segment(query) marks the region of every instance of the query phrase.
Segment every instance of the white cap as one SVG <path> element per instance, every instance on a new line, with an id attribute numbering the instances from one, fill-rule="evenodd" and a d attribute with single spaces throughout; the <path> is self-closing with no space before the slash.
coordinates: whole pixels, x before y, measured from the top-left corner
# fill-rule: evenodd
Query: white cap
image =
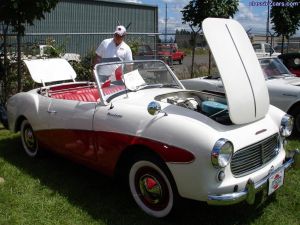
<path id="1" fill-rule="evenodd" d="M 118 26 L 117 26 L 115 31 L 114 34 L 118 34 L 118 35 L 122 36 L 126 35 L 126 28 L 124 26 L 120 25 Z"/>

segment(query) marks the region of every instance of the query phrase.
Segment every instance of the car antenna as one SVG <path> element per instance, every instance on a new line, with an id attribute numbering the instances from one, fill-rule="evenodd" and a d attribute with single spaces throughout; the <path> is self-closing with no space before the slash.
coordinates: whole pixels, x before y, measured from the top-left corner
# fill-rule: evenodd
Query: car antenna
<path id="1" fill-rule="evenodd" d="M 128 22 L 130 23 L 125 27 L 126 29 L 126 30 L 131 26 L 132 22 Z M 119 22 L 118 18 L 116 18 L 117 24 L 118 26 L 121 25 L 120 20 Z"/>
<path id="2" fill-rule="evenodd" d="M 119 18 L 116 18 L 118 27 L 120 25 L 121 25 L 119 20 L 117 19 Z"/>
<path id="3" fill-rule="evenodd" d="M 132 22 L 131 22 L 126 26 L 126 30 L 131 26 Z"/>

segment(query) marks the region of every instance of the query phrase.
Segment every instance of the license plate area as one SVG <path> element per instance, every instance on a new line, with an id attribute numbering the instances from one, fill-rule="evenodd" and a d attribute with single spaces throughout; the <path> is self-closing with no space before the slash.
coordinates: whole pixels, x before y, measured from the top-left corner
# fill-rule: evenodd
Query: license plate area
<path id="1" fill-rule="evenodd" d="M 268 182 L 268 195 L 270 195 L 274 192 L 280 187 L 283 185 L 284 179 L 284 170 L 282 167 L 282 169 L 278 171 L 273 174 L 272 175 L 269 179 Z"/>

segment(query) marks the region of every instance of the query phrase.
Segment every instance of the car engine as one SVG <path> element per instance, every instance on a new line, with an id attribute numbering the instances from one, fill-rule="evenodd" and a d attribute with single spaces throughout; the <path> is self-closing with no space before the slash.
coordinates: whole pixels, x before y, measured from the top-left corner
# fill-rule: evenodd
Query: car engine
<path id="1" fill-rule="evenodd" d="M 198 112 L 205 115 L 210 118 L 222 124 L 227 125 L 233 124 L 230 119 L 228 112 L 228 108 L 224 96 L 222 96 L 210 93 L 198 92 L 176 92 L 178 93 L 166 94 L 168 95 L 157 96 L 156 100 L 179 106 L 185 108 Z"/>

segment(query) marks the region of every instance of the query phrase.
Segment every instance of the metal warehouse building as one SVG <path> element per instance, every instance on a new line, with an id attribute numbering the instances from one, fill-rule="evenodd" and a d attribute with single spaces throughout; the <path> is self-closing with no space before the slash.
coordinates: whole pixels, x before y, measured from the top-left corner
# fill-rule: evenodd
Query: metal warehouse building
<path id="1" fill-rule="evenodd" d="M 128 34 L 126 38 L 127 43 L 134 41 L 150 43 L 155 43 L 158 30 L 158 7 L 149 5 L 129 3 L 115 1 L 95 0 L 61 0 L 51 13 L 45 13 L 45 20 L 35 21 L 33 26 L 26 26 L 25 35 L 22 40 L 23 44 L 30 43 L 44 44 L 45 40 L 54 39 L 58 45 L 64 45 L 67 52 L 79 53 L 83 56 L 90 52 L 95 50 L 102 40 L 112 36 L 118 21 L 125 26 L 131 24 L 128 30 Z"/>

